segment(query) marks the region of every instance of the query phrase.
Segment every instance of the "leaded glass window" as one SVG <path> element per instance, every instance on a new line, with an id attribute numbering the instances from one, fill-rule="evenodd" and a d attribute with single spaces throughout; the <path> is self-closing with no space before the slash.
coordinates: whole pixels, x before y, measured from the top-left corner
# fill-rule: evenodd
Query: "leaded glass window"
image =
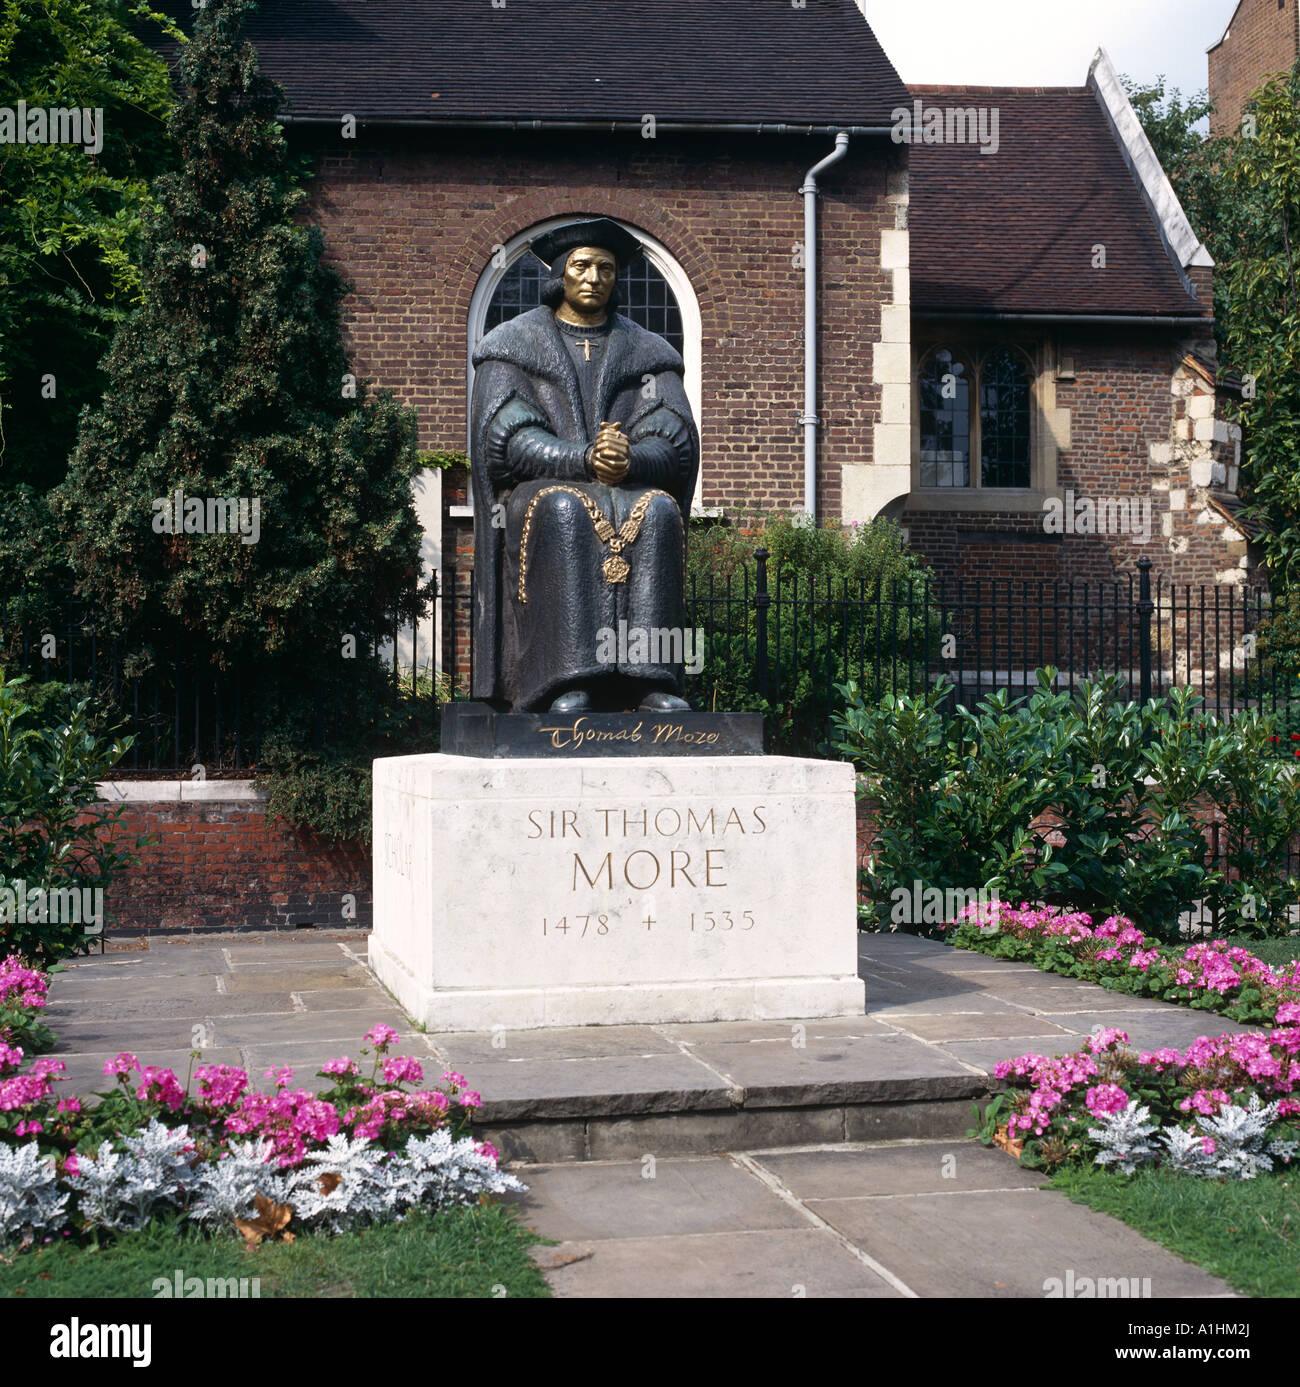
<path id="1" fill-rule="evenodd" d="M 1028 489 L 1033 485 L 1032 448 L 1033 373 L 1020 352 L 1004 346 L 974 351 L 945 346 L 930 350 L 922 357 L 918 375 L 919 487 L 927 489 Z"/>
<path id="2" fill-rule="evenodd" d="M 1030 484 L 1030 384 L 1028 375 L 1019 358 L 1008 349 L 993 352 L 982 364 L 980 371 L 980 427 L 981 483 L 984 488 L 1027 488 Z"/>
<path id="3" fill-rule="evenodd" d="M 970 485 L 970 384 L 967 366 L 947 349 L 941 349 L 930 356 L 922 370 L 920 380 L 920 484 L 924 487 L 965 487 Z"/>
<path id="4" fill-rule="evenodd" d="M 641 326 L 666 338 L 679 353 L 684 352 L 684 335 L 680 308 L 669 285 L 657 268 L 644 257 L 636 264 L 625 268 L 619 276 L 620 312 Z M 511 265 L 494 292 L 486 313 L 485 332 L 541 304 L 541 288 L 550 274 L 542 262 L 529 251 Z"/>

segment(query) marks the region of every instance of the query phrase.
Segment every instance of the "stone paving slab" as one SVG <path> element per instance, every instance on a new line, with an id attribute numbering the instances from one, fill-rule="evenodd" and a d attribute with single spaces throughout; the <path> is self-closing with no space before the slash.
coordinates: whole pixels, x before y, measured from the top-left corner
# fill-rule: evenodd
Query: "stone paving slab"
<path id="1" fill-rule="evenodd" d="M 681 1055 L 681 1047 L 658 1028 L 643 1026 L 602 1026 L 532 1031 L 510 1031 L 466 1033 L 440 1033 L 430 1038 L 440 1053 L 456 1067 L 467 1071 L 470 1066 L 508 1062 L 518 1059 L 534 1061 L 557 1061 L 662 1054 Z"/>
<path id="2" fill-rule="evenodd" d="M 380 993 L 364 1011 L 358 1008 L 327 1011 L 295 1011 L 287 1000 L 283 1011 L 233 1017 L 210 1014 L 206 1019 L 212 1024 L 214 1044 L 225 1045 L 268 1047 L 297 1042 L 315 1042 L 323 1060 L 339 1055 L 341 1049 L 355 1058 L 365 1033 L 376 1022 L 386 1023 L 406 1039 L 418 1035 L 411 1024 L 387 997 Z"/>
<path id="3" fill-rule="evenodd" d="M 483 1094 L 482 1122 L 493 1123 L 538 1119 L 724 1109 L 734 1108 L 731 1084 L 689 1055 L 649 1055 L 551 1062 L 523 1060 L 474 1066 L 466 1078 Z M 460 1068 L 453 1048 L 451 1054 L 453 1067 Z"/>
<path id="4" fill-rule="evenodd" d="M 1121 1279 L 1134 1298 L 1230 1296 L 1232 1287 L 1152 1243 L 1117 1220 L 1074 1204 L 1055 1192 L 1020 1189 L 890 1198 L 810 1201 L 810 1208 L 858 1246 L 887 1248 L 888 1266 L 921 1297 L 1044 1298 L 1052 1278 L 1083 1277 Z"/>
<path id="5" fill-rule="evenodd" d="M 900 1293 L 833 1240 L 810 1229 L 709 1234 L 684 1237 L 679 1235 L 611 1241 L 592 1253 L 585 1243 L 539 1249 L 539 1261 L 577 1256 L 546 1276 L 556 1297 L 641 1298 L 897 1298 Z"/>
<path id="6" fill-rule="evenodd" d="M 827 1039 L 850 1039 L 868 1036 L 892 1034 L 891 1027 L 865 1016 L 814 1019 L 805 1021 L 735 1021 L 664 1024 L 653 1029 L 683 1045 L 694 1046 L 705 1043 L 765 1042 L 788 1046 L 796 1042 L 815 1042 Z"/>
<path id="7" fill-rule="evenodd" d="M 523 1220 L 545 1238 L 585 1241 L 767 1229 L 806 1228 L 807 1221 L 724 1155 L 683 1159 L 648 1158 L 638 1161 L 601 1162 L 528 1168 L 525 1181 L 531 1189 L 517 1201 Z"/>
<path id="8" fill-rule="evenodd" d="M 1028 1036 L 1068 1036 L 1072 1033 L 1060 1024 L 1032 1014 L 1003 1012 L 959 1013 L 948 1012 L 938 1015 L 917 1012 L 892 1012 L 887 1014 L 895 1025 L 921 1040 L 939 1042 L 988 1039 L 1008 1040 Z"/>
<path id="9" fill-rule="evenodd" d="M 1119 1221 L 1072 1204 L 1003 1154 L 968 1143 L 923 1143 L 758 1152 L 728 1158 L 733 1170 L 709 1157 L 520 1167 L 529 1192 L 514 1199 L 525 1223 L 561 1244 L 537 1252 L 555 1294 L 566 1297 L 879 1295 L 917 1297 L 961 1296 L 1043 1298 L 1054 1276 L 1106 1278 L 1119 1294 L 1183 1297 L 1231 1296 L 1231 1287 L 1146 1240 Z"/>
<path id="10" fill-rule="evenodd" d="M 1048 1183 L 1045 1174 L 1022 1168 L 1002 1152 L 973 1142 L 953 1144 L 928 1141 L 859 1148 L 765 1153 L 754 1158 L 781 1181 L 795 1198 L 807 1201 L 842 1198 L 864 1198 L 927 1194 L 945 1194 L 991 1189 L 1036 1189 Z"/>
<path id="11" fill-rule="evenodd" d="M 294 965 L 294 981 L 301 984 L 293 990 L 305 993 L 344 989 L 371 989 L 374 981 L 365 968 L 355 963 L 342 968 L 336 965 L 308 964 L 301 967 Z M 259 964 L 237 969 L 231 976 L 222 979 L 226 995 L 248 995 L 272 993 L 284 990 L 284 964 Z"/>
<path id="12" fill-rule="evenodd" d="M 1056 1053 L 1072 1049 L 1096 1026 L 1117 1026 L 1142 1047 L 1184 1046 L 1199 1035 L 1243 1029 L 1212 1015 L 1132 997 L 906 935 L 863 935 L 858 938 L 870 1014 L 824 1020 L 705 1023 L 422 1035 L 364 968 L 368 939 L 354 930 L 154 938 L 145 949 L 115 945 L 57 974 L 46 1015 L 62 1036 L 57 1052 L 79 1077 L 121 1049 L 178 1055 L 200 1025 L 210 1046 L 256 1074 L 289 1062 L 306 1085 L 325 1058 L 357 1052 L 364 1031 L 379 1020 L 397 1029 L 407 1050 L 430 1057 L 429 1069 L 458 1068 L 484 1096 L 484 1126 L 520 1130 L 515 1149 L 623 1153 L 640 1123 L 671 1123 L 673 1114 L 694 1116 L 682 1139 L 726 1144 L 728 1123 L 736 1141 L 759 1142 L 939 1135 L 953 1131 L 954 1103 L 992 1090 L 994 1064 L 1023 1052 Z M 549 1146 L 533 1128 L 546 1121 L 568 1124 Z"/>

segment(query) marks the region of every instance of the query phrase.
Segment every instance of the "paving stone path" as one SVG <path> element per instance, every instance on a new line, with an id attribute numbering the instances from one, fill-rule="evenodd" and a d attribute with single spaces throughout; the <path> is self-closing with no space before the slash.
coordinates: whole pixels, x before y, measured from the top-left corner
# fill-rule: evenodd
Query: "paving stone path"
<path id="1" fill-rule="evenodd" d="M 288 1064 L 308 1088 L 321 1061 L 358 1050 L 364 1030 L 382 1020 L 400 1033 L 403 1052 L 429 1056 L 431 1078 L 454 1066 L 484 1095 L 484 1128 L 510 1155 L 530 1191 L 519 1200 L 523 1218 L 556 1245 L 536 1250 L 556 1294 L 566 1296 L 1042 1296 L 1051 1277 L 1149 1278 L 1153 1296 L 1222 1296 L 1231 1289 L 1111 1219 L 1070 1203 L 1008 1157 L 964 1139 L 972 1099 L 990 1091 L 992 1065 L 1019 1053 L 1072 1051 L 1096 1025 L 1119 1027 L 1140 1047 L 1185 1046 L 1198 1035 L 1242 1029 L 1224 1020 L 904 936 L 861 935 L 868 1015 L 827 1021 L 604 1027 L 535 1032 L 427 1035 L 417 1030 L 365 970 L 366 934 L 316 931 L 122 941 L 56 975 L 47 1012 L 73 1092 L 102 1090 L 104 1062 L 123 1049 L 184 1075 L 197 1045 L 208 1063 L 239 1065 L 259 1081 L 267 1069 Z"/>

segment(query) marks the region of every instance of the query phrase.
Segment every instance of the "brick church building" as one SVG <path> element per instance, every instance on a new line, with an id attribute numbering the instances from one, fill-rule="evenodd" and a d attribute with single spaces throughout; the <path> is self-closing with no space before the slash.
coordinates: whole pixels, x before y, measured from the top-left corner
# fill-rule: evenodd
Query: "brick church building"
<path id="1" fill-rule="evenodd" d="M 1239 432 L 1217 418 L 1210 258 L 1189 224 L 1103 52 L 1077 88 L 906 88 L 854 1 L 543 0 L 332 0 L 328 7 L 264 0 L 247 28 L 265 72 L 285 88 L 288 139 L 315 167 L 310 215 L 323 229 L 328 255 L 354 286 L 345 308 L 354 370 L 419 408 L 422 448 L 465 448 L 472 348 L 488 327 L 537 304 L 542 272 L 529 241 L 565 219 L 613 217 L 644 240 L 647 258 L 623 283 L 624 311 L 678 345 L 702 437 L 698 510 L 720 516 L 741 505 L 815 510 L 822 523 L 847 525 L 891 514 L 941 576 L 1092 580 L 1132 571 L 1143 554 L 1169 580 L 1240 585 L 1249 575 L 1245 538 L 1231 523 L 1240 456 Z M 472 568 L 472 516 L 464 471 L 425 473 L 417 487 L 429 567 L 463 594 Z M 1109 534 L 1046 521 L 1089 502 L 1109 508 Z"/>

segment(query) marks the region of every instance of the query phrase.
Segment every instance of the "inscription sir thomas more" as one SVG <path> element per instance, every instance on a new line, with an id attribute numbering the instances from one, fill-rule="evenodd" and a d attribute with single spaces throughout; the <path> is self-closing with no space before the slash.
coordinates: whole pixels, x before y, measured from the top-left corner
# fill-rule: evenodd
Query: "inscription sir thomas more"
<path id="1" fill-rule="evenodd" d="M 729 834 L 736 839 L 767 833 L 766 806 L 679 809 L 667 804 L 656 809 L 585 808 L 536 809 L 528 812 L 528 839 L 582 840 L 582 846 L 573 845 L 568 884 L 571 891 L 598 888 L 614 889 L 619 878 L 635 891 L 646 891 L 658 886 L 698 888 L 728 886 L 724 846 Z M 706 840 L 686 847 L 669 845 L 665 840 L 681 840 L 683 835 Z M 655 842 L 655 846 L 628 847 L 629 838 Z M 615 839 L 617 847 L 602 851 L 602 843 Z"/>
<path id="2" fill-rule="evenodd" d="M 632 725 L 614 730 L 597 729 L 591 726 L 587 717 L 579 717 L 556 725 L 543 725 L 538 730 L 549 737 L 551 748 L 573 751 L 586 745 L 604 742 L 647 743 L 651 745 L 669 745 L 707 749 L 719 743 L 720 735 L 717 731 L 690 731 L 678 720 L 639 720 Z"/>

